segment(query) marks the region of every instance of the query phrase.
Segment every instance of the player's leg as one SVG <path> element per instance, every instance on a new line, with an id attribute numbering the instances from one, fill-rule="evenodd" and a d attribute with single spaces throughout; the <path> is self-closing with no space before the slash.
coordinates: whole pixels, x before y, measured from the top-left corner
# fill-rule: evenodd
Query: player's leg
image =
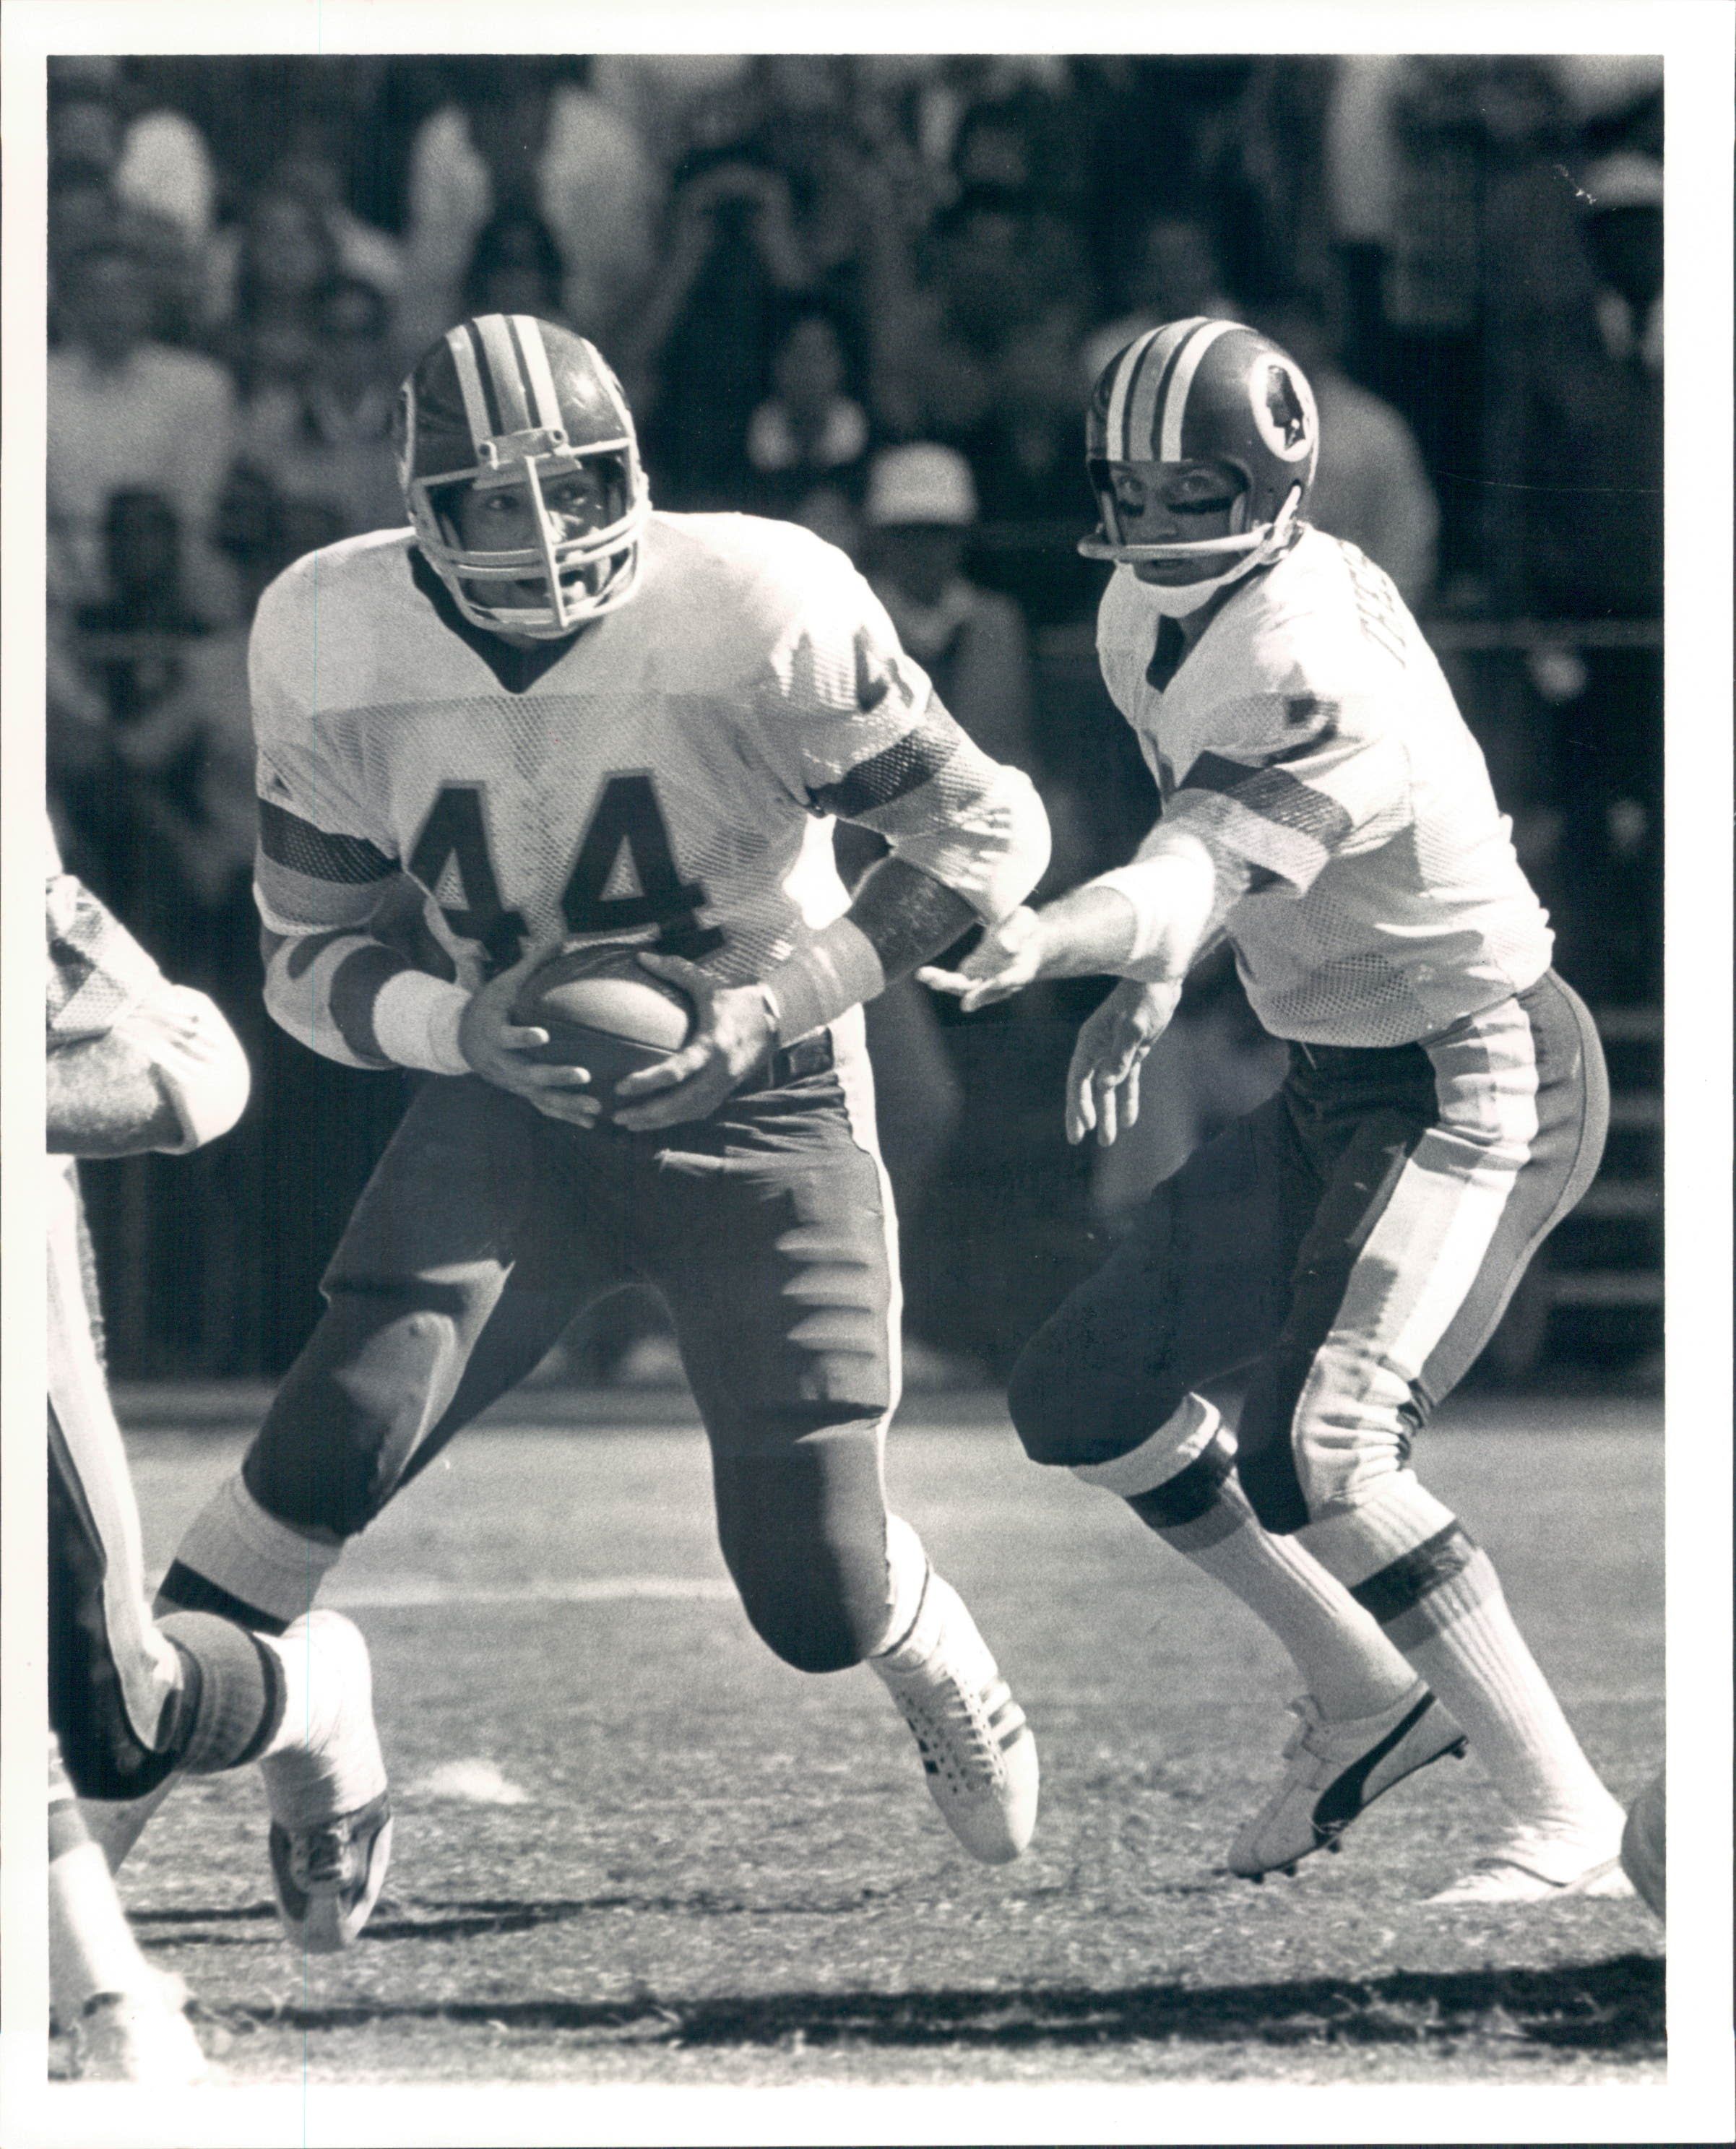
<path id="1" fill-rule="evenodd" d="M 1616 1889 L 1622 1812 L 1597 1776 L 1512 1618 L 1492 1563 L 1447 1507 L 1427 1491 L 1408 1465 L 1412 1437 L 1483 1346 L 1537 1245 L 1578 1198 L 1597 1168 L 1608 1114 L 1597 1035 L 1579 1002 L 1552 978 L 1425 1045 L 1436 1104 L 1399 1171 L 1360 1194 L 1355 1146 L 1339 1160 L 1333 1191 L 1301 1257 L 1292 1316 L 1248 1399 L 1240 1469 L 1253 1503 L 1271 1527 L 1294 1532 L 1370 1612 L 1461 1724 L 1507 1804 L 1513 1828 L 1499 1855 L 1442 1900 L 1512 1900 Z"/>
<path id="2" fill-rule="evenodd" d="M 138 1523 L 118 1432 L 105 1404 L 78 1411 L 63 1387 L 60 1412 L 49 1411 L 49 1712 L 68 1782 L 84 1803 L 77 1838 L 115 1868 L 179 1775 L 219 1774 L 257 1760 L 277 1778 L 269 1851 L 280 1882 L 299 1859 L 295 1888 L 279 1887 L 290 1939 L 318 1952 L 349 1944 L 371 1912 L 390 1861 L 390 1821 L 385 1772 L 372 1716 L 367 1651 L 358 1630 L 335 1612 L 314 1613 L 279 1638 L 258 1635 L 208 1613 L 179 1613 L 156 1622 L 146 1608 L 137 1557 Z M 77 1911 L 69 1909 L 65 1930 L 77 1933 Z"/>
<path id="3" fill-rule="evenodd" d="M 74 1790 L 51 1736 L 48 1820 L 50 2001 L 53 2024 L 71 2038 L 74 2079 L 179 2087 L 202 2080 L 208 2071 L 204 2056 L 186 2017 L 179 1983 L 154 1970 L 143 1956 L 125 1918 L 106 1859 L 84 1825 Z"/>
<path id="4" fill-rule="evenodd" d="M 662 1153 L 648 1193 L 656 1203 L 654 1278 L 663 1290 L 711 1441 L 720 1541 L 749 1618 L 771 1648 L 797 1668 L 819 1672 L 871 1662 L 916 1734 L 935 1801 L 968 1849 L 992 1863 L 1018 1855 L 1034 1828 L 1037 1779 L 1034 1741 L 958 1593 L 931 1568 L 914 1529 L 886 1512 L 883 1474 L 884 1432 L 897 1398 L 898 1286 L 890 1193 L 875 1147 L 865 1063 L 846 1031 L 839 1067 L 734 1100 L 717 1120 L 685 1134 L 692 1149 Z"/>
<path id="5" fill-rule="evenodd" d="M 214 1611 L 261 1631 L 279 1631 L 305 1611 L 346 1543 L 381 1511 L 402 1482 L 546 1349 L 572 1310 L 572 1297 L 527 1291 L 501 1325 L 501 1345 L 470 1371 L 479 1341 L 491 1327 L 514 1266 L 554 1231 L 571 1152 L 557 1124 L 481 1080 L 437 1078 L 423 1085 L 365 1189 L 322 1283 L 326 1306 L 310 1339 L 283 1382 L 238 1473 L 224 1482 L 184 1536 L 160 1593 L 164 1607 Z"/>
<path id="6" fill-rule="evenodd" d="M 1034 1336 L 1014 1369 L 1008 1400 L 1016 1428 L 1034 1460 L 1069 1467 L 1084 1481 L 1118 1494 L 1158 1537 L 1232 1592 L 1265 1622 L 1295 1661 L 1318 1716 L 1358 1729 L 1349 1735 L 1357 1759 L 1426 1703 L 1408 1667 L 1364 1610 L 1300 1547 L 1262 1528 L 1233 1473 L 1234 1440 L 1204 1389 L 1268 1346 L 1285 1319 L 1294 1251 L 1319 1190 L 1279 1095 L 1200 1150 L 1153 1195 L 1135 1230 Z M 1401 1734 L 1402 1761 L 1442 1728 L 1427 1706 Z"/>

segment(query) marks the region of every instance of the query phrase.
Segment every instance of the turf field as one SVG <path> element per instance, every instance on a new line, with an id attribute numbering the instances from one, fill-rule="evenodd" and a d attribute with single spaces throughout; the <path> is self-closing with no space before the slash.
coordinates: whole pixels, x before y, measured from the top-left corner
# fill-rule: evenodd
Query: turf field
<path id="1" fill-rule="evenodd" d="M 389 1894 L 361 1945 L 334 1964 L 291 1959 L 268 1906 L 261 1794 L 253 1774 L 182 1786 L 124 1870 L 124 1892 L 152 1956 L 194 1988 L 201 2033 L 232 2081 L 718 2084 L 1045 2082 L 1654 2084 L 1663 2079 L 1662 1930 L 1637 1902 L 1564 1903 L 1536 1910 L 1431 1911 L 1419 1900 L 1470 1862 L 1496 1809 L 1475 1763 L 1444 1762 L 1394 1794 L 1354 1830 L 1346 1852 L 1257 1889 L 1215 1873 L 1234 1824 L 1272 1778 L 1293 1678 L 1264 1632 L 1107 1497 L 1025 1465 L 992 1402 L 914 1402 L 893 1442 L 890 1488 L 990 1634 L 1040 1740 L 1045 1804 L 1034 1849 L 1013 1869 L 976 1868 L 930 1807 L 909 1737 L 868 1673 L 807 1679 L 775 1662 L 746 1627 L 712 1543 L 704 1442 L 673 1398 L 637 1412 L 652 1422 L 532 1423 L 601 1412 L 531 1399 L 459 1442 L 355 1549 L 328 1592 L 366 1631 L 400 1816 Z M 1648 1776 L 1663 1744 L 1662 1435 L 1648 1403 L 1510 1403 L 1474 1397 L 1428 1434 L 1424 1474 L 1494 1554 L 1519 1617 L 1596 1762 L 1624 1798 Z M 234 1420 L 194 1430 L 148 1424 L 133 1439 L 152 1570 L 241 1443 Z"/>

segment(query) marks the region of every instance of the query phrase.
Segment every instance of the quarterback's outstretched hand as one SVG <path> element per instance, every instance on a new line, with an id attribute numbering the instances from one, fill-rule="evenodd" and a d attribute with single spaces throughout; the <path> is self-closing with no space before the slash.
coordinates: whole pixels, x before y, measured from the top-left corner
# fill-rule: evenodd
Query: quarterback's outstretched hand
<path id="1" fill-rule="evenodd" d="M 665 1061 L 625 1077 L 616 1087 L 612 1123 L 632 1132 L 651 1131 L 704 1117 L 722 1104 L 766 1058 L 774 1041 L 772 1009 L 757 986 L 719 988 L 703 969 L 680 958 L 647 954 L 638 957 L 642 967 L 685 992 L 696 1005 L 696 1024 L 690 1041 Z"/>
<path id="2" fill-rule="evenodd" d="M 1076 1145 L 1094 1128 L 1099 1145 L 1111 1145 L 1122 1129 L 1133 1126 L 1139 1116 L 1140 1071 L 1145 1055 L 1171 1021 L 1181 990 L 1179 984 L 1150 984 L 1125 979 L 1084 1024 L 1074 1048 L 1066 1081 L 1065 1120 L 1068 1141 Z"/>
<path id="3" fill-rule="evenodd" d="M 601 1101 L 588 1091 L 591 1077 L 584 1067 L 542 1064 L 524 1058 L 525 1053 L 550 1043 L 547 1030 L 513 1022 L 511 1010 L 521 982 L 550 952 L 540 946 L 483 985 L 465 1009 L 459 1024 L 459 1048 L 475 1073 L 501 1088 L 522 1097 L 544 1114 L 584 1128 L 595 1125 L 601 1111 Z"/>
<path id="4" fill-rule="evenodd" d="M 932 989 L 959 998 L 962 1012 L 969 1013 L 1011 996 L 1044 975 L 1047 940 L 1039 913 L 1022 905 L 986 930 L 956 972 L 927 964 L 916 970 L 917 979 Z"/>

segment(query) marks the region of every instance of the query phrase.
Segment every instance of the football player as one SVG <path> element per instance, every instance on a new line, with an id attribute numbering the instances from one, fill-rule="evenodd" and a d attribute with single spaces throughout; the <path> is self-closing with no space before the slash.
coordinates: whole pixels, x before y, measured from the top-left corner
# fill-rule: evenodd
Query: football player
<path id="1" fill-rule="evenodd" d="M 584 1303 L 635 1276 L 662 1291 L 709 1437 L 720 1543 L 749 1620 L 780 1658 L 816 1673 L 870 1662 L 915 1732 L 933 1798 L 966 1847 L 989 1862 L 1017 1856 L 1034 1826 L 1038 1771 L 1032 1735 L 964 1607 L 883 1498 L 883 1440 L 897 1397 L 898 1290 L 893 1217 L 875 1136 L 860 1004 L 962 934 L 1016 907 L 1045 866 L 1048 824 L 1029 779 L 985 757 L 949 715 L 845 556 L 796 526 L 742 516 L 655 514 L 620 385 L 591 344 L 534 317 L 486 315 L 453 327 L 420 360 L 403 387 L 399 440 L 409 526 L 355 538 L 302 559 L 260 601 L 250 645 L 261 832 L 256 875 L 271 1013 L 308 1047 L 353 1067 L 419 1069 L 425 1077 L 359 1204 L 324 1280 L 326 1308 L 240 1467 L 182 1539 L 163 1598 L 275 1633 L 304 1613 L 344 1547 L 460 1430 L 537 1364 Z M 519 983 L 552 948 L 617 944 L 642 949 L 647 969 L 692 996 L 697 1026 L 686 1048 L 603 1095 L 585 1070 L 528 1058 L 549 1034 L 512 1019 Z M 849 900 L 832 863 L 835 816 L 876 829 L 892 848 Z"/>
<path id="2" fill-rule="evenodd" d="M 366 1916 L 383 1881 L 390 1846 L 389 1794 L 371 1714 L 366 1647 L 353 1625 L 333 1611 L 305 1617 L 279 1638 L 253 1634 L 204 1610 L 153 1619 L 145 1604 L 138 1512 L 101 1361 L 98 1304 L 73 1160 L 193 1149 L 228 1130 L 245 1105 L 249 1074 L 239 1044 L 208 997 L 171 983 L 103 905 L 54 860 L 47 880 L 48 1211 L 47 1246 L 50 1779 L 49 1822 L 50 1973 L 55 2018 L 74 2036 L 74 2065 L 82 2079 L 174 2082 L 198 2079 L 204 2064 L 189 2025 L 138 1949 L 121 1911 L 103 1848 L 177 1771 L 208 1774 L 259 1759 L 270 1804 L 269 1856 L 286 1930 L 297 1946 L 325 1950 Z"/>
<path id="3" fill-rule="evenodd" d="M 1122 980 L 1083 1029 L 1068 1075 L 1067 1133 L 1108 1143 L 1137 1115 L 1140 1061 L 1170 1019 L 1190 965 L 1226 935 L 1255 1012 L 1291 1054 L 1281 1090 L 1160 1184 L 1132 1234 L 1029 1342 L 1011 1377 L 1010 1408 L 1029 1453 L 1121 1496 L 1156 1533 L 1242 1598 L 1286 1644 L 1306 1684 L 1280 1789 L 1234 1839 L 1230 1869 L 1255 1880 L 1337 1839 L 1371 1799 L 1468 1738 L 1507 1806 L 1505 1831 L 1487 1857 L 1432 1900 L 1482 1903 L 1625 1891 L 1618 1862 L 1623 1814 L 1593 1769 L 1511 1617 L 1490 1559 L 1410 1464 L 1427 1417 L 1479 1353 L 1539 1241 L 1577 1200 L 1598 1167 L 1608 1114 L 1600 1044 L 1583 1005 L 1551 969 L 1552 934 L 1518 865 L 1479 753 L 1424 637 L 1383 572 L 1302 519 L 1317 451 L 1310 385 L 1284 351 L 1244 325 L 1199 317 L 1160 326 L 1125 347 L 1100 376 L 1088 413 L 1088 460 L 1102 524 L 1079 549 L 1115 564 L 1098 617 L 1102 676 L 1137 737 L 1161 797 L 1160 818 L 1134 859 L 1043 909 L 1010 914 L 954 972 L 923 974 L 973 1009 L 1044 978 L 1110 974 Z M 1220 1416 L 1227 1382 L 1242 1392 L 1235 1437 Z"/>

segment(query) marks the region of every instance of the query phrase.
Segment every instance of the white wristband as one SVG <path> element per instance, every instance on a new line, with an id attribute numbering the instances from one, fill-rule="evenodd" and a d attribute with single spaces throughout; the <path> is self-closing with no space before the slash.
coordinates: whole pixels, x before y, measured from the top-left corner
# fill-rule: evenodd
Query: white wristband
<path id="1" fill-rule="evenodd" d="M 459 1026 L 471 995 L 462 987 L 414 969 L 405 969 L 390 977 L 375 994 L 372 1012 L 374 1034 L 382 1053 L 397 1064 L 443 1074 L 462 1075 L 471 1070 L 459 1045 Z"/>
<path id="2" fill-rule="evenodd" d="M 884 990 L 887 980 L 883 964 L 871 940 L 847 917 L 840 917 L 818 934 L 810 944 L 772 969 L 763 981 L 777 1013 L 776 1042 L 787 1046 Z"/>

